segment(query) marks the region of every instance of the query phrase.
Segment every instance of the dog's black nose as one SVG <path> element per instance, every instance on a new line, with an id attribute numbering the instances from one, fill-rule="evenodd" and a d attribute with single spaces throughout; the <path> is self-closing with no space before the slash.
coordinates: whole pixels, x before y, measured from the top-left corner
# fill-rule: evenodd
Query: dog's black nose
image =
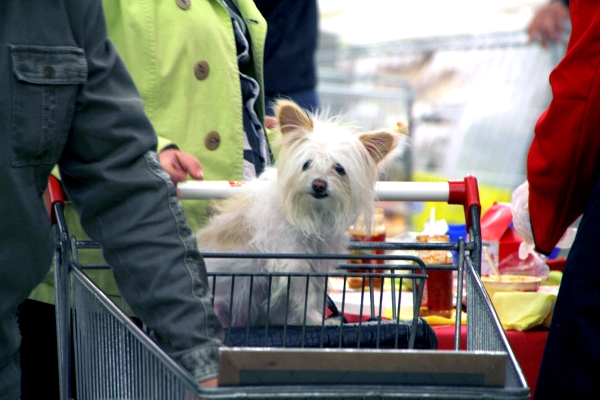
<path id="1" fill-rule="evenodd" d="M 315 179 L 312 183 L 312 189 L 317 193 L 321 193 L 327 190 L 327 182 L 321 179 Z"/>

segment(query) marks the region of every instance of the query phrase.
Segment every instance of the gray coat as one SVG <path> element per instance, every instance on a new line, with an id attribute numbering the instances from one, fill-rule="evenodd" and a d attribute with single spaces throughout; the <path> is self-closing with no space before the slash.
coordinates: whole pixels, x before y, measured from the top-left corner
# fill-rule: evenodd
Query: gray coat
<path id="1" fill-rule="evenodd" d="M 204 263 L 185 219 L 173 185 L 159 163 L 155 153 L 157 139 L 132 81 L 112 44 L 108 41 L 100 0 L 1 0 L 0 5 L 0 261 L 0 400 L 15 399 L 20 393 L 19 349 L 20 339 L 16 313 L 17 307 L 43 278 L 50 267 L 52 254 L 50 221 L 41 197 L 50 171 L 58 163 L 67 195 L 79 212 L 83 226 L 91 238 L 102 243 L 105 258 L 112 268 L 121 293 L 133 310 L 155 333 L 160 345 L 200 381 L 215 377 L 222 329 L 212 310 Z"/>

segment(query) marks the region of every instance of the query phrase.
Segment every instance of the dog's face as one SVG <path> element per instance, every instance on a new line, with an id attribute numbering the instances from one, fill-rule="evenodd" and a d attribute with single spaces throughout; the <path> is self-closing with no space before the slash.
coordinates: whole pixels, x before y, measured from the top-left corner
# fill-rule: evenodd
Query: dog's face
<path id="1" fill-rule="evenodd" d="M 282 135 L 278 143 L 279 151 L 277 168 L 278 174 L 278 189 L 285 215 L 289 222 L 308 233 L 315 235 L 337 232 L 344 232 L 355 220 L 361 212 L 370 215 L 374 199 L 374 183 L 378 176 L 377 163 L 383 159 L 397 143 L 398 135 L 387 131 L 381 131 L 362 134 L 356 134 L 336 124 L 308 115 L 292 102 L 282 100 L 274 107 Z"/>

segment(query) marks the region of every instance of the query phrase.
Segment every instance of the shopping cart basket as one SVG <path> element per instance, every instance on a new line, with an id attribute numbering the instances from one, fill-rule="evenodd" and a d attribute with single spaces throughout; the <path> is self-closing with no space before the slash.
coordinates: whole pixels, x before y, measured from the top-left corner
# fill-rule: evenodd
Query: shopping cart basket
<path id="1" fill-rule="evenodd" d="M 366 272 L 362 277 L 394 280 L 413 279 L 413 319 L 402 322 L 398 313 L 402 300 L 394 288 L 388 292 L 393 303 L 391 320 L 382 317 L 383 290 L 377 291 L 371 286 L 367 292 L 363 285 L 358 324 L 354 325 L 357 337 L 366 332 L 378 332 L 370 348 L 361 347 L 361 339 L 350 349 L 344 347 L 339 329 L 328 341 L 335 343 L 325 350 L 325 325 L 316 328 L 303 326 L 290 337 L 289 332 L 297 327 L 277 327 L 280 343 L 261 341 L 274 338 L 267 327 L 241 327 L 241 335 L 226 327 L 226 338 L 221 367 L 225 370 L 223 361 L 250 362 L 248 368 L 261 369 L 251 362 L 279 356 L 289 360 L 314 360 L 334 363 L 373 365 L 372 371 L 345 371 L 340 375 L 333 371 L 238 371 L 236 386 L 201 388 L 192 377 L 167 355 L 127 316 L 88 279 L 76 256 L 79 249 L 96 245 L 69 237 L 62 210 L 66 198 L 58 181 L 51 177 L 47 196 L 56 232 L 56 256 L 57 324 L 60 358 L 61 398 L 70 399 L 70 370 L 75 369 L 76 399 L 184 399 L 194 395 L 204 398 L 434 398 L 529 398 L 529 389 L 480 278 L 481 242 L 479 220 L 480 208 L 476 179 L 469 176 L 463 180 L 437 183 L 402 182 L 378 182 L 376 189 L 378 200 L 439 201 L 463 205 L 469 233 L 468 240 L 459 239 L 457 243 L 353 243 L 352 248 L 364 250 L 455 250 L 458 254 L 457 262 L 451 266 L 424 265 L 423 261 L 412 255 L 372 255 L 377 260 L 405 260 L 401 271 L 394 269 L 394 264 L 384 264 L 387 273 Z M 468 311 L 466 350 L 460 350 L 460 317 L 456 322 L 454 351 L 420 350 L 416 343 L 426 327 L 417 317 L 423 281 L 429 269 L 452 268 L 466 279 L 466 307 Z M 468 376 L 459 372 L 466 359 L 474 364 L 489 357 L 506 361 L 496 373 L 501 380 L 499 386 L 487 386 L 480 380 L 469 381 Z M 223 182 L 190 183 L 180 186 L 183 198 L 223 198 L 240 189 Z M 440 355 L 456 368 L 457 373 L 436 374 L 409 370 L 420 360 Z M 378 370 L 376 363 L 383 361 L 391 366 L 402 364 L 409 369 L 397 375 Z M 392 345 L 384 345 L 379 332 L 395 326 L 396 335 Z M 324 279 L 348 277 L 344 270 L 323 275 Z M 398 346 L 400 325 L 406 338 L 406 350 Z M 309 349 L 307 332 L 318 337 L 315 347 Z M 284 342 L 293 336 L 299 337 L 292 349 Z M 249 257 L 214 253 L 204 257 Z M 352 259 L 352 255 L 328 255 L 343 260 Z M 300 257 L 304 255 L 264 255 L 264 257 Z M 346 304 L 342 301 L 337 310 L 343 316 Z M 457 279 L 457 293 L 462 293 L 462 279 Z M 457 301 L 457 316 L 462 312 L 462 301 Z M 363 313 L 375 321 L 362 323 Z M 230 343 L 235 334 L 242 342 Z M 338 380 L 342 375 L 353 380 Z M 74 353 L 71 358 L 71 335 Z M 355 255 L 365 260 L 367 255 Z"/>

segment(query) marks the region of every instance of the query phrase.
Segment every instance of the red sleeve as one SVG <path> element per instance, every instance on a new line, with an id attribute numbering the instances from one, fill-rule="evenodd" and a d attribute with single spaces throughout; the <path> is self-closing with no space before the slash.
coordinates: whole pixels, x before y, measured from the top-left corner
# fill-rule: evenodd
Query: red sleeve
<path id="1" fill-rule="evenodd" d="M 529 151 L 527 163 L 527 177 L 530 186 L 529 207 L 532 226 L 537 249 L 543 253 L 550 253 L 565 231 L 584 211 L 600 169 L 600 76 L 598 70 L 600 66 L 600 2 L 593 0 L 573 0 L 570 5 L 572 31 L 565 56 L 550 76 L 553 98 L 549 107 L 538 120 L 535 129 L 535 135 Z"/>

